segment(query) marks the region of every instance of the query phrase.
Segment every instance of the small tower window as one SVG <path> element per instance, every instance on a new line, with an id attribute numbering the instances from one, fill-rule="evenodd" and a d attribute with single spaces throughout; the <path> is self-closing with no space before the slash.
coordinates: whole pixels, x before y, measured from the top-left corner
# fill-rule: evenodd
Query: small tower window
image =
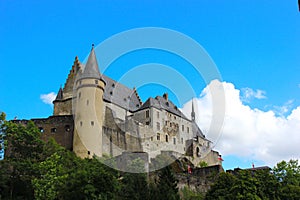
<path id="1" fill-rule="evenodd" d="M 182 131 L 184 131 L 184 125 L 182 125 Z"/>
<path id="2" fill-rule="evenodd" d="M 87 155 L 90 155 L 90 151 L 86 152 L 89 154 Z"/>
<path id="3" fill-rule="evenodd" d="M 183 138 L 181 138 L 181 144 L 183 144 Z"/>
<path id="4" fill-rule="evenodd" d="M 110 95 L 113 95 L 113 93 L 114 92 L 110 91 Z"/>
<path id="5" fill-rule="evenodd" d="M 189 133 L 189 127 L 187 127 L 187 133 Z"/>
<path id="6" fill-rule="evenodd" d="M 157 133 L 157 141 L 161 140 L 160 139 L 160 135 L 161 134 Z"/>
<path id="7" fill-rule="evenodd" d="M 56 128 L 51 128 L 51 133 L 54 133 L 58 130 Z"/>
<path id="8" fill-rule="evenodd" d="M 94 121 L 91 121 L 91 125 L 94 126 Z"/>
<path id="9" fill-rule="evenodd" d="M 149 138 L 152 140 L 150 141 L 153 141 L 153 137 Z"/>
<path id="10" fill-rule="evenodd" d="M 176 145 L 176 138 L 174 136 L 173 140 L 173 144 Z"/>
<path id="11" fill-rule="evenodd" d="M 112 87 L 115 88 L 115 84 L 113 82 Z"/>
<path id="12" fill-rule="evenodd" d="M 146 118 L 149 118 L 150 114 L 148 109 L 146 112 Z"/>
<path id="13" fill-rule="evenodd" d="M 81 98 L 81 92 L 79 92 L 78 97 Z"/>
<path id="14" fill-rule="evenodd" d="M 169 139 L 167 134 L 166 137 L 166 142 L 169 142 Z"/>
<path id="15" fill-rule="evenodd" d="M 159 111 L 157 111 L 157 119 L 159 119 Z"/>
<path id="16" fill-rule="evenodd" d="M 88 99 L 86 103 L 88 107 L 89 104 L 89 100 Z"/>
<path id="17" fill-rule="evenodd" d="M 80 120 L 80 126 L 84 125 L 83 124 L 82 120 L 81 122 Z"/>

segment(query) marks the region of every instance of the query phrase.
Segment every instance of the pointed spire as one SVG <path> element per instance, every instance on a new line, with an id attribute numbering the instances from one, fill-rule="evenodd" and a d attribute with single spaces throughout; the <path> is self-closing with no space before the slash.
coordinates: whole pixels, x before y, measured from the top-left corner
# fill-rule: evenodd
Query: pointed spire
<path id="1" fill-rule="evenodd" d="M 193 98 L 192 100 L 192 107 L 191 118 L 194 123 L 195 120 L 195 114 L 194 109 Z"/>
<path id="2" fill-rule="evenodd" d="M 56 97 L 55 101 L 58 100 L 62 100 L 63 98 L 63 93 L 62 86 L 60 86 L 60 88 Z"/>
<path id="3" fill-rule="evenodd" d="M 98 65 L 97 60 L 94 49 L 94 44 L 92 44 L 92 48 L 90 53 L 86 64 L 85 67 L 83 74 L 82 73 L 82 78 L 94 78 L 99 79 L 101 78 L 99 69 Z"/>

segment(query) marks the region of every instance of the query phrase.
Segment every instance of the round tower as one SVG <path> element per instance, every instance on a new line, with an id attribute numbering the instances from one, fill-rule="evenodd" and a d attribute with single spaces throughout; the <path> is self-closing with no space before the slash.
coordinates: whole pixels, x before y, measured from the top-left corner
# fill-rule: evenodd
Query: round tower
<path id="1" fill-rule="evenodd" d="M 102 137 L 103 113 L 103 95 L 105 86 L 105 82 L 101 78 L 94 49 L 93 46 L 88 59 L 85 67 L 83 71 L 75 81 L 76 95 L 76 100 L 74 122 L 75 129 L 74 130 L 73 146 L 73 150 L 77 156 L 84 158 L 91 158 L 95 155 L 101 157 L 102 155 Z"/>

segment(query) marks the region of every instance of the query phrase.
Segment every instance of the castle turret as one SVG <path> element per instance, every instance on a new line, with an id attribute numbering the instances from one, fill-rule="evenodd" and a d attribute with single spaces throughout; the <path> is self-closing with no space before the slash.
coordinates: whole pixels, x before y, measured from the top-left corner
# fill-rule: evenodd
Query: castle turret
<path id="1" fill-rule="evenodd" d="M 103 95 L 104 91 L 105 83 L 101 78 L 95 53 L 93 46 L 83 71 L 75 81 L 76 95 L 75 115 L 74 117 L 75 127 L 73 143 L 73 150 L 77 156 L 84 158 L 88 157 L 90 158 L 94 155 L 101 157 L 102 155 L 102 136 L 103 114 Z"/>

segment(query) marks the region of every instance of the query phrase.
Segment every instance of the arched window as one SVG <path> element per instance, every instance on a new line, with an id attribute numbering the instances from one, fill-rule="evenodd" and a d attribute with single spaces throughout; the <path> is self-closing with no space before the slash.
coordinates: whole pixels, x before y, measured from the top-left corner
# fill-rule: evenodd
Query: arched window
<path id="1" fill-rule="evenodd" d="M 157 139 L 159 142 L 160 138 L 160 133 L 157 133 Z"/>
<path id="2" fill-rule="evenodd" d="M 196 149 L 196 156 L 200 157 L 200 150 L 198 146 Z"/>

